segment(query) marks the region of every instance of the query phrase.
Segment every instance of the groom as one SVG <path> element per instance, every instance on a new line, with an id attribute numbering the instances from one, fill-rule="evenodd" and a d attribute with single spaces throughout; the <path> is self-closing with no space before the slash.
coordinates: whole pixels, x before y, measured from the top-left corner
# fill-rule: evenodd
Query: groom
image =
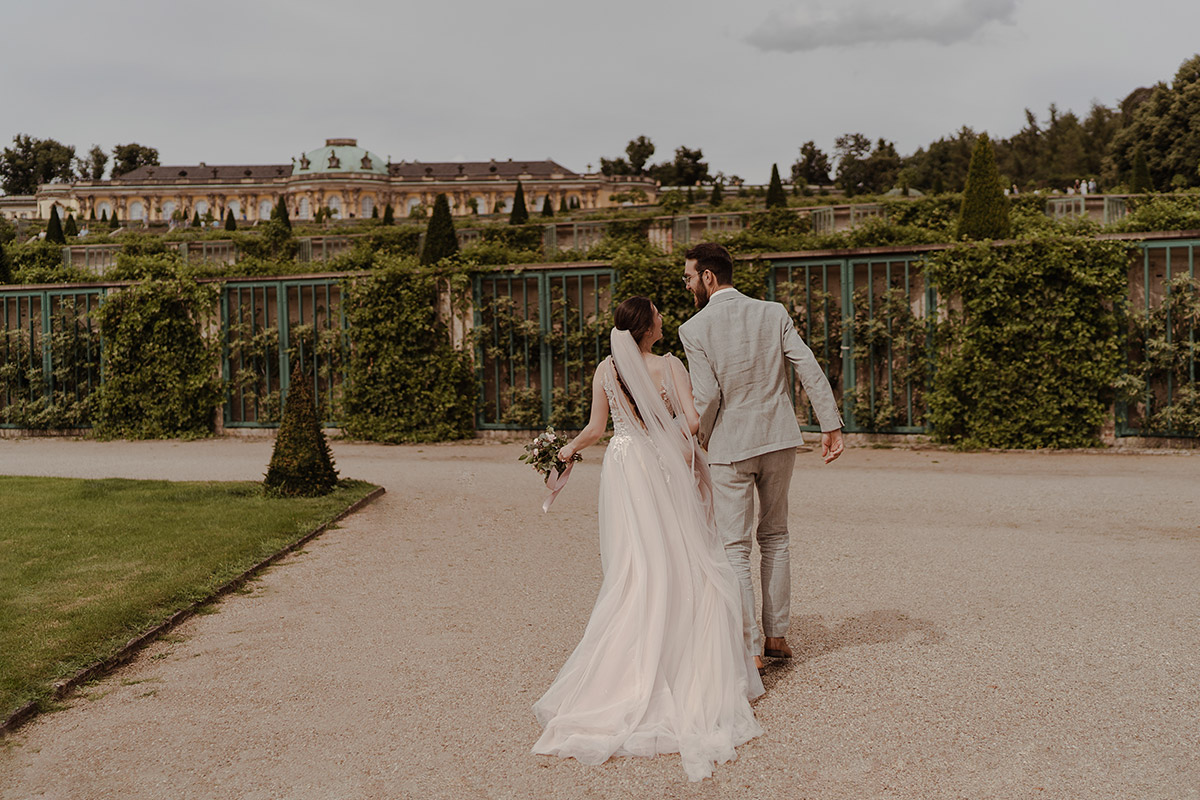
<path id="1" fill-rule="evenodd" d="M 790 586 L 788 492 L 798 446 L 804 443 L 788 393 L 791 366 L 797 373 L 821 425 L 822 456 L 828 464 L 843 453 L 842 421 L 827 377 L 797 332 L 784 305 L 749 298 L 732 287 L 733 261 L 725 248 L 716 243 L 702 243 L 686 251 L 684 281 L 700 310 L 678 329 L 686 352 L 700 424 L 699 436 L 708 448 L 717 528 L 740 584 L 745 642 L 761 671 L 762 657 L 790 658 L 793 654 L 785 639 L 789 624 Z M 761 551 L 762 615 L 765 643 L 756 623 L 750 567 L 751 541 L 756 537 Z M 760 510 L 755 519 L 755 492 Z"/>

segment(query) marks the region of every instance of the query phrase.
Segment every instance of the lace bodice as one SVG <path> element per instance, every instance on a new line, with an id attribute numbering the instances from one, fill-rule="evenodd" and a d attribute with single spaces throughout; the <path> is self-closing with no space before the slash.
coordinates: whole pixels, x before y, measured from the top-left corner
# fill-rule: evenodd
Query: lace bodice
<path id="1" fill-rule="evenodd" d="M 610 356 L 605 362 L 606 366 L 603 375 L 603 385 L 608 401 L 614 428 L 614 437 L 629 435 L 634 426 L 641 427 L 641 422 L 635 417 L 628 419 L 623 407 L 630 404 L 628 398 L 624 398 L 623 392 L 618 382 L 615 369 Z M 676 413 L 669 399 L 667 390 L 665 385 L 660 384 L 659 392 L 665 406 L 671 416 L 675 417 Z M 623 403 L 618 401 L 619 397 L 624 399 Z"/>

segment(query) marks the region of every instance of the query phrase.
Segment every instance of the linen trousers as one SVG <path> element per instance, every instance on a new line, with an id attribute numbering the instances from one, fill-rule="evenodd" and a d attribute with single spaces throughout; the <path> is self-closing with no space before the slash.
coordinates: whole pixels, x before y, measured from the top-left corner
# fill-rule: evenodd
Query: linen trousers
<path id="1" fill-rule="evenodd" d="M 731 566 L 738 578 L 742 598 L 743 632 L 747 646 L 752 654 L 763 655 L 763 637 L 781 637 L 786 635 L 790 621 L 790 561 L 788 519 L 788 493 L 796 457 L 796 447 L 789 447 L 730 464 L 711 464 L 710 469 L 713 484 L 715 521 Z M 753 542 L 757 538 L 761 556 L 762 614 L 762 633 L 757 625 L 750 562 Z M 758 514 L 755 514 L 755 494 L 758 498 Z"/>

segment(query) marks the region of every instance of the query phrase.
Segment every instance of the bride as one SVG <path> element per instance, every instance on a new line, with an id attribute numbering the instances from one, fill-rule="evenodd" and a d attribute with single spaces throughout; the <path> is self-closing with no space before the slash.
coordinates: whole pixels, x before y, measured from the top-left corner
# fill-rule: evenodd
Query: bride
<path id="1" fill-rule="evenodd" d="M 748 701 L 764 693 L 762 683 L 743 639 L 739 587 L 715 530 L 707 463 L 694 438 L 699 423 L 686 370 L 676 357 L 654 355 L 650 349 L 662 336 L 662 317 L 647 297 L 632 297 L 616 307 L 610 354 L 594 372 L 591 418 L 586 428 L 560 451 L 564 461 L 603 436 L 610 411 L 615 432 L 605 452 L 599 492 L 599 526 L 603 581 L 584 636 L 534 710 L 544 730 L 533 751 L 599 765 L 614 755 L 646 756 L 679 752 L 689 780 L 698 781 L 712 774 L 713 766 L 736 758 L 735 747 L 762 733 Z"/>

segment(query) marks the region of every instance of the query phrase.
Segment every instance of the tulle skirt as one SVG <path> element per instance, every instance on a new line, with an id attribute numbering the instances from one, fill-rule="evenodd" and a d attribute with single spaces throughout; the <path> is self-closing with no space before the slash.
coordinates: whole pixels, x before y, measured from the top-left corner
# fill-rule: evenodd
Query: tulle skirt
<path id="1" fill-rule="evenodd" d="M 620 434 L 611 440 L 604 459 L 599 498 L 599 519 L 603 582 L 583 637 L 548 691 L 533 707 L 544 731 L 533 752 L 574 758 L 586 764 L 601 764 L 613 755 L 647 756 L 679 752 L 688 778 L 695 782 L 711 775 L 713 766 L 736 758 L 735 747 L 762 733 L 748 701 L 763 693 L 762 684 L 743 639 L 739 587 L 694 486 L 673 485 L 655 449 L 643 440 Z"/>

